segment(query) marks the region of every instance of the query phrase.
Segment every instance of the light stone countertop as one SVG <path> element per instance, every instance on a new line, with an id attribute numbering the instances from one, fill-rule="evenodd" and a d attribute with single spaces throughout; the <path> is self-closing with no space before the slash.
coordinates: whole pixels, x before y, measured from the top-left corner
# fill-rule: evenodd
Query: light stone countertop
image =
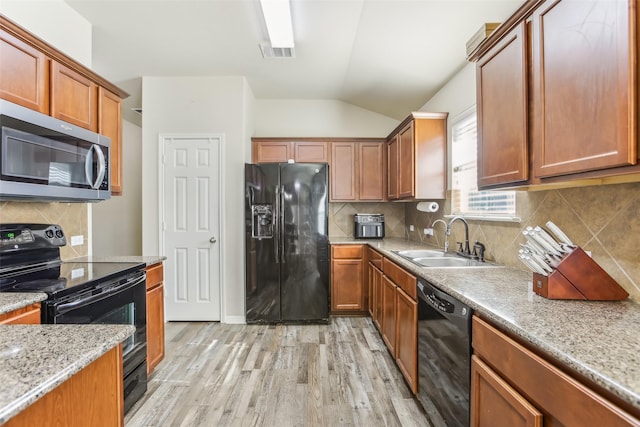
<path id="1" fill-rule="evenodd" d="M 48 298 L 45 293 L 22 293 L 4 292 L 0 292 L 0 314 L 4 314 L 27 306 L 36 303 L 43 301 Z"/>
<path id="2" fill-rule="evenodd" d="M 103 355 L 135 332 L 135 327 L 130 325 L 94 325 L 0 325 L 0 332 L 0 402 L 0 424 L 4 423 L 32 404 L 38 399 L 51 391 L 75 374 Z"/>
<path id="3" fill-rule="evenodd" d="M 156 256 L 86 256 L 75 258 L 69 260 L 65 260 L 65 262 L 82 262 L 105 263 L 124 263 L 129 262 L 134 263 L 145 263 L 147 267 L 161 262 L 166 260 L 166 256 L 161 256 Z"/>
<path id="4" fill-rule="evenodd" d="M 589 379 L 640 410 L 640 335 L 637 331 L 640 324 L 640 304 L 630 300 L 615 302 L 549 300 L 534 293 L 532 289 L 532 274 L 518 269 L 503 267 L 472 269 L 456 268 L 423 268 L 390 251 L 433 247 L 417 242 L 394 238 L 379 240 L 365 240 L 349 238 L 329 238 L 331 244 L 368 244 L 417 276 L 424 279 L 465 303 L 503 329 L 514 334 L 575 372 Z"/>

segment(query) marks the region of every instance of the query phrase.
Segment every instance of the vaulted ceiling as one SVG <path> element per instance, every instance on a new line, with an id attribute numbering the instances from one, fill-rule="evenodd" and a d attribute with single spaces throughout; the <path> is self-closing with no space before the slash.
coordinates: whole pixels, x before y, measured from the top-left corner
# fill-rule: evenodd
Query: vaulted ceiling
<path id="1" fill-rule="evenodd" d="M 484 22 L 502 22 L 521 4 L 521 0 L 291 0 L 296 55 L 294 59 L 264 59 L 257 45 L 268 37 L 257 0 L 66 0 L 68 4 L 93 24 L 93 69 L 130 92 L 132 96 L 124 107 L 141 106 L 141 76 L 245 75 L 256 99 L 337 99 L 400 120 L 409 112 L 418 109 L 450 78 L 465 64 L 465 44 Z"/>

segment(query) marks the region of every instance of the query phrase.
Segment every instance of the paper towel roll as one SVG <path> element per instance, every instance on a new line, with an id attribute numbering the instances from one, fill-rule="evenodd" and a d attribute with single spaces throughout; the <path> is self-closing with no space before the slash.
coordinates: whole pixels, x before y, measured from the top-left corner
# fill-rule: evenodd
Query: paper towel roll
<path id="1" fill-rule="evenodd" d="M 419 202 L 417 206 L 417 210 L 424 212 L 437 212 L 439 208 L 439 204 L 436 202 Z"/>

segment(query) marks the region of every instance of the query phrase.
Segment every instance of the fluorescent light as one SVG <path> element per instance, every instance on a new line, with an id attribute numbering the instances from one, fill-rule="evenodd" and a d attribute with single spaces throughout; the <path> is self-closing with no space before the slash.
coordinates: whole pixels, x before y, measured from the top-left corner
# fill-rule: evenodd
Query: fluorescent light
<path id="1" fill-rule="evenodd" d="M 277 48 L 293 48 L 294 44 L 290 6 L 289 0 L 260 0 L 261 5 L 270 40 L 272 47 Z"/>

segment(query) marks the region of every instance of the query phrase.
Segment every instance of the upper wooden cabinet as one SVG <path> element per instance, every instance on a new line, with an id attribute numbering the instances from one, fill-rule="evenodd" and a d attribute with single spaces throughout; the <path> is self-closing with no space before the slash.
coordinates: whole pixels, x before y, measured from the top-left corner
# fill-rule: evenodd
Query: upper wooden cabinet
<path id="1" fill-rule="evenodd" d="M 447 113 L 413 113 L 408 117 L 388 136 L 388 196 L 389 200 L 400 199 L 444 199 L 446 195 L 447 175 L 446 176 Z"/>
<path id="2" fill-rule="evenodd" d="M 120 194 L 122 190 L 122 120 L 121 101 L 129 95 L 116 86 L 16 24 L 0 14 L 0 98 L 1 98 L 107 136 L 111 139 L 111 184 L 113 194 Z"/>
<path id="3" fill-rule="evenodd" d="M 477 84 L 478 186 L 483 188 L 505 183 L 516 183 L 527 181 L 529 176 L 528 143 L 528 100 L 526 42 L 525 37 L 525 23 L 523 22 L 511 31 L 477 63 Z"/>
<path id="4" fill-rule="evenodd" d="M 45 54 L 28 44 L 1 29 L 0 30 L 0 98 L 4 99 L 45 114 L 49 114 L 49 61 Z"/>
<path id="5" fill-rule="evenodd" d="M 252 138 L 252 159 L 253 163 L 278 163 L 287 162 L 290 160 L 301 163 L 328 163 L 328 145 L 326 141 L 312 140 L 314 139 L 300 141 L 286 138 Z"/>
<path id="6" fill-rule="evenodd" d="M 52 78 L 51 93 L 51 115 L 72 124 L 97 132 L 98 102 L 98 86 L 89 79 L 59 63 L 53 61 L 51 69 Z"/>
<path id="7" fill-rule="evenodd" d="M 100 86 L 98 98 L 98 109 L 99 113 L 98 120 L 98 133 L 105 135 L 111 139 L 110 155 L 111 163 L 110 167 L 111 179 L 111 190 L 113 194 L 122 194 L 122 143 L 122 102 L 120 97 L 105 89 Z"/>
<path id="8" fill-rule="evenodd" d="M 528 0 L 488 38 L 470 57 L 477 65 L 478 143 L 478 182 L 480 188 L 497 188 L 521 185 L 560 184 L 572 187 L 589 178 L 603 178 L 600 183 L 640 180 L 640 170 L 637 134 L 637 22 L 640 17 L 634 2 L 595 0 L 582 1 L 558 0 L 537 1 Z"/>
<path id="9" fill-rule="evenodd" d="M 385 181 L 384 177 L 385 153 L 384 139 L 378 140 L 338 141 L 331 141 L 330 178 L 330 201 L 385 201 Z"/>

